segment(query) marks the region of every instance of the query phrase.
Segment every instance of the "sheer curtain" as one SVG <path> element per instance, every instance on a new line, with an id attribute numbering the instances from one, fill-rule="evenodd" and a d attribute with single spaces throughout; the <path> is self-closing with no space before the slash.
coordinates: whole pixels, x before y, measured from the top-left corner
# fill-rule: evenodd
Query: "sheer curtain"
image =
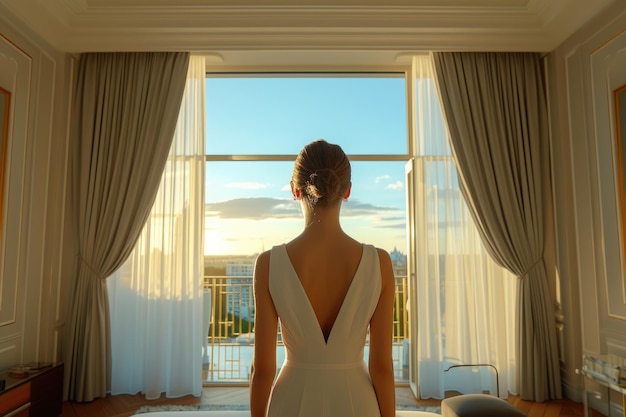
<path id="1" fill-rule="evenodd" d="M 445 391 L 455 390 L 464 393 L 475 393 L 487 390 L 504 398 L 509 393 L 517 393 L 516 358 L 516 325 L 518 282 L 515 276 L 493 262 L 483 245 L 472 218 L 462 197 L 434 80 L 431 56 L 416 56 L 413 60 L 415 90 L 416 152 L 413 169 L 417 192 L 415 200 L 417 248 L 416 252 L 417 297 L 415 318 L 418 322 L 417 344 L 419 395 L 423 398 L 444 398 Z M 478 366 L 449 368 L 455 365 L 482 365 Z M 491 366 L 497 369 L 498 379 L 494 370 Z"/>
<path id="2" fill-rule="evenodd" d="M 199 397 L 202 390 L 202 364 L 203 252 L 205 141 L 205 58 L 192 56 L 190 60 L 186 86 L 173 141 L 154 205 L 139 239 L 129 259 L 108 281 L 109 299 L 111 315 L 112 363 L 111 394 L 143 392 L 149 400 L 157 398 L 164 392 L 168 398 L 192 394 Z"/>
<path id="3" fill-rule="evenodd" d="M 462 191 L 481 233 L 482 240 L 495 260 L 518 276 L 521 282 L 519 324 L 519 353 L 520 395 L 523 400 L 541 401 L 562 398 L 561 384 L 553 300 L 550 296 L 544 251 L 547 244 L 552 244 L 546 231 L 552 227 L 550 161 L 548 114 L 543 70 L 539 53 L 494 53 L 438 52 L 433 54 L 435 73 L 456 162 L 462 179 Z"/>
<path id="4" fill-rule="evenodd" d="M 90 53 L 81 55 L 71 120 L 72 172 L 72 217 L 77 261 L 72 290 L 64 352 L 65 368 L 64 392 L 68 399 L 75 401 L 90 401 L 97 397 L 105 397 L 110 386 L 110 327 L 106 280 L 129 256 L 152 206 L 171 144 L 185 84 L 190 54 L 184 52 L 160 53 Z"/>

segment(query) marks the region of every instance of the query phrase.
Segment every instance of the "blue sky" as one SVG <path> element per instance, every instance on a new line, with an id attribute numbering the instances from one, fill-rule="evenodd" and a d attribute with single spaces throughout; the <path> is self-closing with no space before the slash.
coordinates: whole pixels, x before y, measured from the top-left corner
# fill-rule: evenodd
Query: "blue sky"
<path id="1" fill-rule="evenodd" d="M 320 138 L 339 144 L 348 155 L 381 154 L 407 154 L 407 133 L 405 83 L 403 77 L 264 77 L 240 78 L 219 77 L 207 79 L 207 153 L 214 155 L 296 155 L 307 142 Z M 207 163 L 205 254 L 254 254 L 295 237 L 304 226 L 298 203 L 293 201 L 288 186 L 293 166 L 292 162 L 221 161 Z M 359 240 L 369 242 L 389 250 L 395 248 L 406 251 L 404 161 L 379 162 L 353 161 L 352 196 L 342 209 L 342 223 L 345 230 Z"/>
<path id="2" fill-rule="evenodd" d="M 297 154 L 305 144 L 317 138 L 322 138 L 341 145 L 347 154 L 401 154 L 407 152 L 405 81 L 401 77 L 354 78 L 338 77 L 281 78 L 277 76 L 258 78 L 207 78 L 207 153 L 215 154 L 254 153 L 267 154 Z"/>

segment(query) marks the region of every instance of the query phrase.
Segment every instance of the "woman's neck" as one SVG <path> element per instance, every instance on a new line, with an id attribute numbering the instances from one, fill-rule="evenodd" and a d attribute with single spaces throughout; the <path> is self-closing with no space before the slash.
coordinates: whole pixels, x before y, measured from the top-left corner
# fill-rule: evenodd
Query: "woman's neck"
<path id="1" fill-rule="evenodd" d="M 316 207 L 306 207 L 304 211 L 304 220 L 305 230 L 313 228 L 321 230 L 331 231 L 332 230 L 341 230 L 339 216 L 341 203 L 332 206 Z"/>

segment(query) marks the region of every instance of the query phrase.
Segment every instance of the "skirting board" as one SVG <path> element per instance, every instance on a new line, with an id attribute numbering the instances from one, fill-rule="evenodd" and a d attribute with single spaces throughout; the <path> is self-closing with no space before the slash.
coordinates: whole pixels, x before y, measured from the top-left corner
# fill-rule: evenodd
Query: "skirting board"
<path id="1" fill-rule="evenodd" d="M 562 383 L 563 394 L 564 398 L 566 398 L 578 403 L 582 403 L 584 399 L 584 389 L 582 385 L 576 384 L 572 384 L 564 380 Z"/>

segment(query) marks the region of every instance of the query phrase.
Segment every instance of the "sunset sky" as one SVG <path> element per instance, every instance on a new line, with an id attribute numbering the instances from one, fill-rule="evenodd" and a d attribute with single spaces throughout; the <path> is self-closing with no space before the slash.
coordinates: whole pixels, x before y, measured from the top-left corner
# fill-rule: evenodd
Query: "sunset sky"
<path id="1" fill-rule="evenodd" d="M 308 77 L 207 78 L 207 153 L 213 155 L 295 155 L 310 141 L 321 138 L 340 145 L 348 155 L 381 154 L 405 154 L 407 149 L 405 81 L 403 77 Z M 205 255 L 254 254 L 295 237 L 304 226 L 299 203 L 293 200 L 289 188 L 293 161 L 242 161 L 210 162 L 206 166 L 206 198 Z M 374 244 L 390 251 L 396 247 L 405 253 L 406 238 L 404 161 L 352 161 L 352 195 L 342 208 L 342 223 L 345 230 L 359 240 Z"/>

